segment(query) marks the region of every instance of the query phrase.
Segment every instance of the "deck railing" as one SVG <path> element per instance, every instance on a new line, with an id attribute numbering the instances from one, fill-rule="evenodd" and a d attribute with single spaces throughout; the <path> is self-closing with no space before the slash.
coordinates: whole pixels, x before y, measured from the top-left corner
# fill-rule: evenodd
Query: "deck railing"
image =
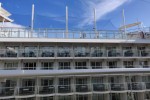
<path id="1" fill-rule="evenodd" d="M 3 38 L 57 38 L 64 39 L 62 38 L 66 39 L 64 38 L 73 39 L 122 39 L 129 38 L 127 39 L 143 38 L 141 35 L 141 30 L 136 30 L 130 31 L 125 34 L 123 31 L 115 30 L 99 30 L 95 32 L 94 30 L 69 30 L 68 35 L 66 35 L 66 31 L 63 29 L 36 29 L 32 30 L 29 28 L 12 28 L 1 27 L 0 30 L 0 37 Z M 146 32 L 145 37 L 148 38 L 149 38 L 150 34 L 149 33 L 149 28 L 144 28 L 143 31 Z"/>

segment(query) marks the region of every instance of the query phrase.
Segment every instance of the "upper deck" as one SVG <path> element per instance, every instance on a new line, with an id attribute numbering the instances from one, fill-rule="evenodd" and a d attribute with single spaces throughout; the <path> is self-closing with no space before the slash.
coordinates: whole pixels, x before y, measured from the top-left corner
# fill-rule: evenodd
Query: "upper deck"
<path id="1" fill-rule="evenodd" d="M 14 28 L 6 27 L 1 27 L 0 30 L 0 42 L 63 42 L 74 42 L 93 43 L 114 43 L 150 43 L 150 28 L 144 28 L 142 31 L 138 30 L 127 31 L 127 32 L 116 30 L 100 30 L 96 31 L 92 30 L 70 30 L 67 32 L 63 29 L 35 29 L 31 30 L 30 28 L 20 28 L 12 27 Z"/>

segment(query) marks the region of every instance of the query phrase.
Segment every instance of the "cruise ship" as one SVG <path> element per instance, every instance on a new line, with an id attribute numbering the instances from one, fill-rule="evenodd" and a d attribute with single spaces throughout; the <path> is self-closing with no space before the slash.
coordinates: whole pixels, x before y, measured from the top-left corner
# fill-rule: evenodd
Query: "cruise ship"
<path id="1" fill-rule="evenodd" d="M 12 23 L 12 20 L 8 17 L 11 15 L 8 11 L 1 7 L 0 12 L 0 21 L 4 24 L 1 24 L 0 31 L 0 100 L 150 100 L 150 28 L 144 28 L 141 30 L 124 31 L 118 30 L 95 30 L 97 31 L 89 30 L 68 30 L 68 31 L 61 29 L 38 29 L 22 27 L 6 27 L 4 23 Z"/>

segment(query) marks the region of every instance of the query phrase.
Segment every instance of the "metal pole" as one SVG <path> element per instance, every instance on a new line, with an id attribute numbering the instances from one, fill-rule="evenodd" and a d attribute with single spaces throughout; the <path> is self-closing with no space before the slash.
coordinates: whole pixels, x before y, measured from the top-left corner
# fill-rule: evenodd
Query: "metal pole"
<path id="1" fill-rule="evenodd" d="M 32 34 L 34 26 L 34 3 L 32 6 L 32 10 L 31 23 L 31 34 L 30 34 L 32 38 Z"/>
<path id="2" fill-rule="evenodd" d="M 97 30 L 96 19 L 96 9 L 94 7 L 94 29 L 96 38 L 98 38 Z"/>
<path id="3" fill-rule="evenodd" d="M 68 7 L 66 5 L 66 38 L 68 38 Z"/>
<path id="4" fill-rule="evenodd" d="M 123 22 L 124 30 L 125 36 L 126 34 L 126 25 L 125 27 L 126 22 L 125 17 L 124 8 L 122 12 Z"/>

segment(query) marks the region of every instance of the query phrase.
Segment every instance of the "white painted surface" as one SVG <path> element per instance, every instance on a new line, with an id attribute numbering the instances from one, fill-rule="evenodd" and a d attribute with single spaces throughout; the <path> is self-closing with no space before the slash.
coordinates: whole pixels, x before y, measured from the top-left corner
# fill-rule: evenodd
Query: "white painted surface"
<path id="1" fill-rule="evenodd" d="M 133 40 L 123 39 L 57 39 L 53 38 L 55 39 L 43 38 L 0 38 L 0 42 L 36 42 L 34 43 L 38 42 L 42 42 L 40 43 L 45 42 L 59 43 L 57 42 L 62 43 L 150 43 L 150 40 L 146 39 L 137 39 Z"/>
<path id="2" fill-rule="evenodd" d="M 70 70 L 0 70 L 0 77 L 9 77 L 24 76 L 44 76 L 42 75 L 47 76 L 62 75 L 82 75 L 87 74 L 85 75 L 92 74 L 126 74 L 124 73 L 128 74 L 131 73 L 129 74 L 140 73 L 150 73 L 150 68 L 116 68 L 114 69 L 93 69 L 73 70 L 74 69 Z"/>

